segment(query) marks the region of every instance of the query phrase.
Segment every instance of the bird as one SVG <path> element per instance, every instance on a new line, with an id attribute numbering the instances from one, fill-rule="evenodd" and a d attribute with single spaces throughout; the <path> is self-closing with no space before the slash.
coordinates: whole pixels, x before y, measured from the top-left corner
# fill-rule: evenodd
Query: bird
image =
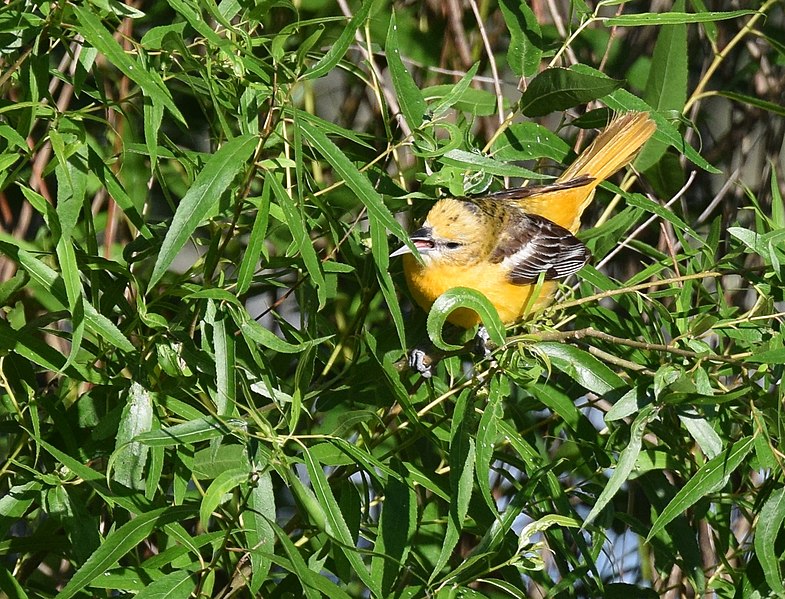
<path id="1" fill-rule="evenodd" d="M 575 235 L 580 227 L 582 214 L 592 200 L 597 186 L 632 161 L 657 127 L 647 112 L 628 112 L 615 117 L 554 183 L 513 188 L 475 197 L 442 198 L 432 207 L 421 227 L 410 234 L 410 239 L 419 254 L 418 261 L 407 244 L 393 252 L 390 257 L 402 256 L 405 279 L 414 301 L 427 312 L 440 295 L 455 287 L 466 287 L 482 293 L 495 308 L 503 325 L 513 325 L 552 303 L 559 280 L 576 273 L 590 260 L 590 252 Z M 465 330 L 481 324 L 479 315 L 469 308 L 459 307 L 450 313 L 447 320 Z"/>

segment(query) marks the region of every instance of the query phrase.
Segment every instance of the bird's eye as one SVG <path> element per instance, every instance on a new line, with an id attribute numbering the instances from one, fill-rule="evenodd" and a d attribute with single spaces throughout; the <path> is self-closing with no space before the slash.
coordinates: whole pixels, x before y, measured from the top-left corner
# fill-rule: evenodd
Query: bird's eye
<path id="1" fill-rule="evenodd" d="M 449 241 L 451 242 L 445 242 L 444 246 L 448 249 L 457 249 L 461 247 L 462 245 L 461 243 L 453 241 Z"/>

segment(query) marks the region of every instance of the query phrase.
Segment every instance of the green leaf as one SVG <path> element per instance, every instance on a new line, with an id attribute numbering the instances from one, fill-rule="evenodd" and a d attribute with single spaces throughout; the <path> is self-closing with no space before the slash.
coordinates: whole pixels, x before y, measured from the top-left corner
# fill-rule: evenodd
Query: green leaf
<path id="1" fill-rule="evenodd" d="M 722 440 L 706 418 L 699 417 L 695 411 L 690 409 L 687 414 L 680 414 L 679 419 L 698 444 L 701 449 L 706 456 L 711 459 L 719 455 L 722 449 Z"/>
<path id="2" fill-rule="evenodd" d="M 556 415 L 560 416 L 564 421 L 573 431 L 578 432 L 582 417 L 572 398 L 556 389 L 551 385 L 539 383 L 533 383 L 526 388 L 536 400 L 540 402 L 549 409 Z"/>
<path id="3" fill-rule="evenodd" d="M 528 169 L 504 162 L 482 154 L 458 149 L 452 149 L 445 153 L 439 161 L 447 165 L 461 167 L 473 171 L 486 173 L 495 175 L 515 177 L 541 179 L 542 176 Z"/>
<path id="4" fill-rule="evenodd" d="M 208 214 L 212 210 L 235 177 L 245 166 L 258 141 L 256 136 L 244 135 L 235 138 L 227 142 L 209 159 L 179 204 L 163 242 L 147 288 L 151 290 L 161 278 L 187 241 Z"/>
<path id="5" fill-rule="evenodd" d="M 290 343 L 278 337 L 271 331 L 252 319 L 245 310 L 233 310 L 232 313 L 239 328 L 241 333 L 250 344 L 257 343 L 274 351 L 280 353 L 291 354 L 300 353 L 311 347 L 318 345 L 330 337 L 325 337 L 312 339 L 299 343 Z"/>
<path id="6" fill-rule="evenodd" d="M 738 102 L 739 102 L 765 110 L 777 116 L 785 116 L 785 106 L 759 98 L 736 92 L 720 90 L 716 94 Z"/>
<path id="7" fill-rule="evenodd" d="M 346 26 L 342 28 L 339 37 L 329 47 L 328 51 L 323 54 L 319 59 L 306 73 L 304 79 L 315 79 L 330 73 L 343 57 L 351 44 L 355 41 L 355 35 L 357 31 L 366 21 L 371 11 L 379 1 L 368 0 L 361 4 Z"/>
<path id="8" fill-rule="evenodd" d="M 455 85 L 442 85 L 430 87 L 423 91 L 427 100 L 432 97 L 440 99 L 430 107 L 434 119 L 438 118 L 445 114 L 454 104 L 461 110 L 465 110 L 474 114 L 487 116 L 495 111 L 496 99 L 493 95 L 487 92 L 469 87 L 479 68 L 479 63 L 475 63 Z M 488 107 L 490 103 L 490 113 L 486 112 Z"/>
<path id="9" fill-rule="evenodd" d="M 177 571 L 166 575 L 148 584 L 134 596 L 137 599 L 188 599 L 195 590 L 197 585 L 192 573 L 188 571 Z"/>
<path id="10" fill-rule="evenodd" d="M 237 364 L 235 352 L 235 330 L 231 327 L 227 327 L 227 317 L 217 317 L 211 322 L 213 330 L 213 342 L 216 373 L 214 401 L 217 415 L 226 417 L 237 415 L 236 400 L 236 389 L 237 383 L 236 376 Z M 210 318 L 205 320 L 209 322 Z"/>
<path id="11" fill-rule="evenodd" d="M 186 126 L 187 122 L 175 104 L 173 98 L 160 77 L 156 71 L 143 68 L 140 64 L 132 59 L 117 42 L 109 31 L 104 28 L 99 18 L 87 8 L 78 6 L 73 8 L 80 23 L 80 33 L 93 47 L 106 56 L 109 62 L 140 87 L 145 95 L 151 98 L 155 102 L 165 106 L 176 119 Z"/>
<path id="12" fill-rule="evenodd" d="M 785 488 L 780 488 L 773 491 L 760 510 L 755 531 L 754 541 L 755 551 L 767 582 L 773 592 L 780 594 L 785 593 L 785 587 L 783 583 L 783 574 L 780 561 L 776 551 L 778 537 L 782 532 L 785 519 Z"/>
<path id="13" fill-rule="evenodd" d="M 245 469 L 231 469 L 222 472 L 211 482 L 202 499 L 199 511 L 200 524 L 203 528 L 207 529 L 210 518 L 213 512 L 224 500 L 224 496 L 243 483 L 248 481 L 249 477 L 249 472 Z"/>
<path id="14" fill-rule="evenodd" d="M 686 483 L 656 519 L 647 536 L 647 542 L 662 530 L 667 524 L 701 499 L 719 490 L 726 485 L 731 475 L 741 464 L 753 447 L 754 442 L 752 437 L 744 437 L 719 455 L 705 463 Z"/>
<path id="15" fill-rule="evenodd" d="M 405 67 L 401 59 L 397 33 L 397 28 L 395 12 L 392 11 L 385 46 L 387 61 L 391 77 L 403 116 L 411 129 L 418 129 L 423 121 L 427 107 L 422 93 Z"/>
<path id="16" fill-rule="evenodd" d="M 620 455 L 616 467 L 611 476 L 591 510 L 586 517 L 584 526 L 590 524 L 613 498 L 622 486 L 629 478 L 635 466 L 641 449 L 642 441 L 647 425 L 656 418 L 659 409 L 654 405 L 649 405 L 642 409 L 632 424 L 630 432 L 630 442 Z"/>
<path id="17" fill-rule="evenodd" d="M 159 446 L 169 446 L 188 445 L 207 440 L 226 436 L 246 430 L 246 422 L 239 419 L 224 419 L 211 416 L 206 416 L 199 419 L 148 432 L 136 437 L 136 441 L 152 447 Z"/>
<path id="18" fill-rule="evenodd" d="M 271 184 L 267 177 L 265 177 L 260 198 L 254 198 L 257 210 L 246 249 L 243 254 L 237 276 L 237 295 L 241 296 L 248 291 L 253 279 L 253 275 L 263 249 L 269 222 L 270 202 L 270 190 Z"/>
<path id="19" fill-rule="evenodd" d="M 317 255 L 312 241 L 306 228 L 306 218 L 303 212 L 294 203 L 291 197 L 286 192 L 275 174 L 267 173 L 265 180 L 269 179 L 271 189 L 285 216 L 286 223 L 292 236 L 294 246 L 298 249 L 308 273 L 313 280 L 316 287 L 319 304 L 319 309 L 323 308 L 327 300 L 326 285 L 320 261 Z"/>
<path id="20" fill-rule="evenodd" d="M 69 599 L 85 589 L 91 582 L 104 573 L 149 536 L 155 530 L 167 523 L 180 521 L 193 515 L 195 510 L 190 506 L 175 506 L 156 509 L 139 515 L 131 521 L 115 530 L 108 535 L 101 545 L 73 575 L 66 585 L 58 595 L 58 599 Z"/>
<path id="21" fill-rule="evenodd" d="M 307 448 L 302 454 L 305 462 L 314 492 L 318 501 L 323 508 L 326 518 L 327 532 L 340 543 L 336 548 L 345 556 L 362 582 L 370 589 L 372 594 L 380 595 L 379 581 L 373 578 L 362 560 L 356 547 L 356 541 L 352 536 L 329 484 L 321 465 L 313 459 Z"/>
<path id="22" fill-rule="evenodd" d="M 735 10 L 737 11 L 691 13 L 672 11 L 660 13 L 644 13 L 621 15 L 613 17 L 600 17 L 606 27 L 619 26 L 624 27 L 637 26 L 674 25 L 693 23 L 714 22 L 722 20 L 735 19 L 756 13 L 752 10 Z"/>
<path id="23" fill-rule="evenodd" d="M 475 442 L 470 433 L 467 420 L 472 409 L 470 399 L 472 394 L 468 389 L 463 391 L 456 402 L 455 412 L 452 422 L 449 458 L 450 470 L 450 505 L 446 531 L 439 555 L 430 577 L 431 582 L 440 573 L 447 563 L 460 537 L 468 511 L 474 484 L 474 469 L 476 458 Z"/>
<path id="24" fill-rule="evenodd" d="M 588 390 L 601 395 L 613 390 L 625 386 L 624 381 L 607 366 L 587 352 L 568 344 L 553 342 L 541 342 L 531 346 L 534 350 L 543 353 L 556 368 L 569 376 Z"/>
<path id="25" fill-rule="evenodd" d="M 495 143 L 492 149 L 493 157 L 501 161 L 521 160 L 529 160 L 543 158 L 549 158 L 557 162 L 564 162 L 569 154 L 571 148 L 562 138 L 541 125 L 531 122 L 525 123 L 514 123 L 507 128 L 504 133 Z"/>
<path id="26" fill-rule="evenodd" d="M 507 52 L 507 62 L 511 69 L 517 77 L 530 76 L 537 72 L 542 56 L 542 42 L 540 26 L 534 13 L 527 3 L 510 0 L 500 0 L 499 6 L 510 34 L 510 41 Z"/>
<path id="27" fill-rule="evenodd" d="M 150 392 L 134 381 L 129 388 L 127 401 L 122 413 L 115 444 L 113 479 L 131 489 L 144 489 L 144 469 L 150 447 L 134 440 L 138 436 L 151 430 L 153 422 L 153 404 Z"/>
<path id="28" fill-rule="evenodd" d="M 400 476 L 388 478 L 384 491 L 384 499 L 379 520 L 379 531 L 374 549 L 374 554 L 371 564 L 371 577 L 379 581 L 383 595 L 387 596 L 399 581 L 403 571 L 403 567 L 412 548 L 412 537 L 417 525 L 417 497 L 413 488 L 406 480 L 408 473 L 405 466 L 398 460 L 394 458 L 392 465 Z"/>
<path id="29" fill-rule="evenodd" d="M 687 28 L 685 24 L 661 26 L 656 42 L 646 87 L 643 98 L 654 110 L 663 113 L 667 111 L 682 112 L 687 98 L 688 63 Z M 641 170 L 647 170 L 657 162 L 665 152 L 667 145 L 663 142 L 655 141 L 648 143 L 636 161 L 636 167 Z M 684 10 L 685 0 L 677 0 L 668 12 Z"/>
<path id="30" fill-rule="evenodd" d="M 266 471 L 257 475 L 256 481 L 252 485 L 247 504 L 248 509 L 243 513 L 243 523 L 247 545 L 250 550 L 252 569 L 250 592 L 256 595 L 266 579 L 272 564 L 270 556 L 274 551 L 275 535 L 272 526 L 276 519 L 276 508 L 274 488 L 270 471 Z"/>
<path id="31" fill-rule="evenodd" d="M 463 287 L 455 287 L 447 291 L 436 299 L 429 312 L 427 320 L 427 329 L 429 337 L 435 346 L 445 351 L 461 350 L 461 346 L 449 344 L 442 338 L 442 329 L 450 314 L 456 309 L 468 309 L 477 313 L 487 330 L 491 340 L 498 346 L 504 345 L 505 329 L 494 307 L 485 296 L 476 290 Z"/>
<path id="32" fill-rule="evenodd" d="M 488 395 L 488 401 L 483 410 L 477 432 L 475 469 L 478 487 L 490 512 L 494 514 L 498 512 L 496 502 L 492 495 L 491 478 L 491 465 L 493 461 L 495 445 L 499 437 L 497 422 L 504 417 L 503 402 L 505 396 L 509 394 L 509 385 L 503 384 L 499 378 L 495 377 L 490 380 Z"/>
<path id="33" fill-rule="evenodd" d="M 624 82 L 608 78 L 600 74 L 581 73 L 571 69 L 557 68 L 550 68 L 541 72 L 532 80 L 520 98 L 520 109 L 523 114 L 529 117 L 537 117 L 564 110 L 604 97 L 621 86 Z"/>

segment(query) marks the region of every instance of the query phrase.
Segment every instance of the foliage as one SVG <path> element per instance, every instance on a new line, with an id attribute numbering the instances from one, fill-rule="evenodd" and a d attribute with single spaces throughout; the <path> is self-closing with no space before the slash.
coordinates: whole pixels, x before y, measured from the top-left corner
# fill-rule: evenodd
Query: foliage
<path id="1" fill-rule="evenodd" d="M 785 492 L 782 448 L 785 348 L 782 338 L 785 212 L 778 179 L 782 164 L 783 3 L 677 2 L 657 14 L 644 2 L 497 3 L 257 2 L 175 0 L 153 2 L 10 0 L 0 12 L 0 248 L 1 552 L 0 589 L 7 597 L 456 597 L 713 595 L 719 597 L 782 596 Z M 442 360 L 429 381 L 405 369 L 404 351 L 431 336 L 445 348 L 457 342 L 436 311 L 429 321 L 406 300 L 398 261 L 387 258 L 439 194 L 479 193 L 554 173 L 608 116 L 608 110 L 652 109 L 659 130 L 623 181 L 603 186 L 581 233 L 595 260 L 546 312 L 511 330 L 489 360 L 462 353 Z M 484 300 L 456 293 L 451 306 Z"/>

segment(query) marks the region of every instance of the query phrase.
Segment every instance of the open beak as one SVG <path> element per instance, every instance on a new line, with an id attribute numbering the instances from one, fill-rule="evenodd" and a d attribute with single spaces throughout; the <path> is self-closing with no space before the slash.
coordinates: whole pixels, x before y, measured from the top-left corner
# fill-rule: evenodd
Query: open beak
<path id="1" fill-rule="evenodd" d="M 425 253 L 434 248 L 435 244 L 432 235 L 432 229 L 429 227 L 422 227 L 411 234 L 410 239 L 417 250 L 421 253 Z M 390 258 L 412 253 L 409 245 L 405 245 L 390 254 Z"/>

